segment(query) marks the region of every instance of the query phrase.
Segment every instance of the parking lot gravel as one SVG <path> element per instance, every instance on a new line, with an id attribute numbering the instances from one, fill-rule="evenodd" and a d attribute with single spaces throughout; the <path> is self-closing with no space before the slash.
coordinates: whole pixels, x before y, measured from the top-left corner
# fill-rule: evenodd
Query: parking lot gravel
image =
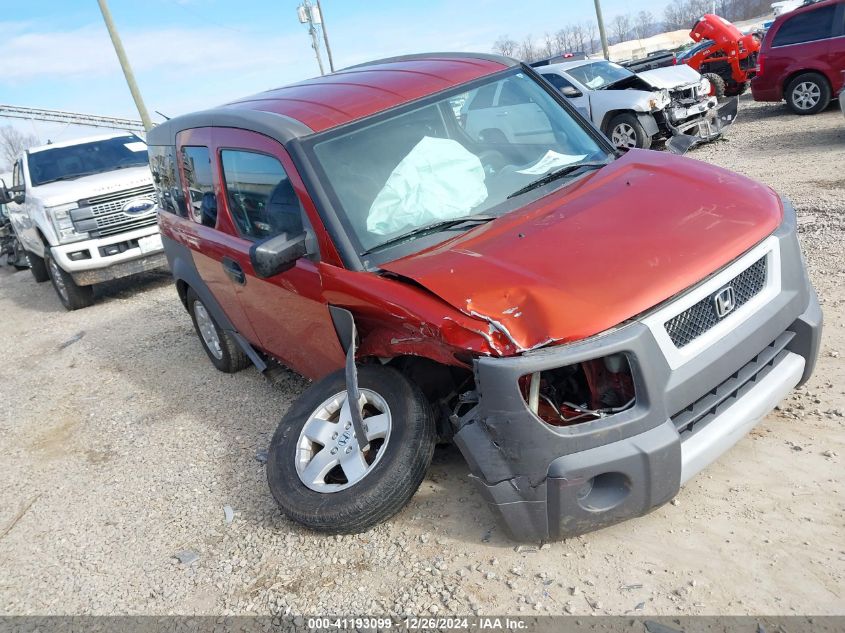
<path id="1" fill-rule="evenodd" d="M 206 358 L 166 273 L 153 274 L 103 287 L 93 308 L 65 313 L 49 284 L 36 284 L 28 272 L 0 271 L 2 417 L 0 421 L 0 614 L 470 614 L 841 614 L 845 613 L 845 378 L 842 361 L 845 354 L 845 120 L 835 108 L 813 117 L 794 117 L 782 105 L 756 104 L 746 95 L 741 99 L 740 118 L 725 140 L 691 151 L 690 156 L 732 169 L 767 183 L 792 200 L 800 215 L 800 237 L 825 312 L 826 326 L 817 373 L 731 451 L 683 489 L 675 501 L 639 519 L 563 542 L 519 546 L 505 537 L 469 481 L 467 468 L 455 447 L 440 447 L 425 481 L 409 506 L 391 521 L 361 535 L 331 537 L 310 533 L 281 516 L 267 488 L 262 460 L 275 425 L 307 383 L 295 374 L 282 372 L 273 385 L 251 368 L 233 376 L 217 372 Z"/>

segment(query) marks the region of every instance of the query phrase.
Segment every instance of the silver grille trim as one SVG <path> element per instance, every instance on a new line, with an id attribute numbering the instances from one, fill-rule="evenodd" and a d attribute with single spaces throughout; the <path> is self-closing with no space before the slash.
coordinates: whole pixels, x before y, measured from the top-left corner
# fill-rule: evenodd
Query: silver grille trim
<path id="1" fill-rule="evenodd" d="M 101 237 L 155 224 L 157 220 L 155 205 L 151 208 L 149 212 L 141 215 L 130 215 L 123 212 L 123 208 L 129 201 L 140 198 L 148 198 L 155 201 L 154 185 L 150 184 L 90 198 L 79 202 L 90 209 L 97 224 L 97 231 Z"/>

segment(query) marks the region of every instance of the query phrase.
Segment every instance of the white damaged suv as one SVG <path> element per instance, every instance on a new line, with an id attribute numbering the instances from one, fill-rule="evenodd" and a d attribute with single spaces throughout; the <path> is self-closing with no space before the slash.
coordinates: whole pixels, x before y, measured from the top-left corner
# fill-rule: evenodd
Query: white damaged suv
<path id="1" fill-rule="evenodd" d="M 710 82 L 693 69 L 685 65 L 660 68 L 636 74 L 614 62 L 587 59 L 544 66 L 536 70 L 610 138 L 614 145 L 622 149 L 650 148 L 654 140 L 668 139 L 667 148 L 676 153 L 683 153 L 698 143 L 715 140 L 736 117 L 737 102 L 734 98 L 720 104 L 715 96 L 711 96 Z"/>

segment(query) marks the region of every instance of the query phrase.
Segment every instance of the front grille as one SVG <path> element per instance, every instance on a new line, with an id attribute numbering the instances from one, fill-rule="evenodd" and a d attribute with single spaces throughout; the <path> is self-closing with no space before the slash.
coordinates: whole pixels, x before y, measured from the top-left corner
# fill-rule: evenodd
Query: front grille
<path id="1" fill-rule="evenodd" d="M 149 213 L 141 215 L 131 215 L 123 213 L 123 206 L 131 200 L 138 198 L 149 198 L 155 200 L 155 194 L 153 185 L 145 185 L 104 195 L 80 201 L 80 206 L 89 206 L 96 221 L 99 235 L 104 236 L 120 233 L 125 231 L 155 224 L 157 220 L 154 206 Z"/>
<path id="2" fill-rule="evenodd" d="M 676 347 L 681 348 L 688 344 L 712 328 L 722 320 L 716 312 L 712 295 L 705 298 L 671 319 L 665 322 L 664 327 Z M 735 302 L 732 313 L 760 292 L 765 287 L 767 275 L 767 258 L 764 256 L 724 286 L 733 286 Z M 729 318 L 729 314 L 722 318 Z"/>
<path id="3" fill-rule="evenodd" d="M 708 422 L 736 400 L 744 395 L 778 363 L 789 353 L 786 348 L 795 335 L 792 331 L 786 331 L 748 363 L 719 385 L 682 410 L 670 417 L 673 423 L 683 440 L 687 438 L 683 434 L 693 432 L 693 426 L 697 430 L 704 427 Z"/>

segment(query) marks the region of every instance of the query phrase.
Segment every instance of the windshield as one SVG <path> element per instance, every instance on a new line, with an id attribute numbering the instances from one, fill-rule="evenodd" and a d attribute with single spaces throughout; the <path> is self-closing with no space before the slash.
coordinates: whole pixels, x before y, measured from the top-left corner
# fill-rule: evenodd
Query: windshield
<path id="1" fill-rule="evenodd" d="M 327 134 L 315 141 L 312 150 L 341 220 L 359 256 L 404 235 L 420 232 L 419 249 L 432 242 L 430 227 L 439 227 L 435 242 L 453 236 L 457 230 L 468 230 L 474 223 L 454 223 L 455 219 L 492 215 L 496 217 L 521 206 L 519 192 L 548 173 L 581 162 L 609 161 L 611 154 L 533 78 L 515 70 L 463 92 L 403 112 L 377 116 L 378 122 L 359 125 L 355 130 Z"/>
<path id="2" fill-rule="evenodd" d="M 631 77 L 634 73 L 614 63 L 605 61 L 600 61 L 567 69 L 566 72 L 582 84 L 593 90 L 600 90 L 609 86 L 621 80 Z"/>
<path id="3" fill-rule="evenodd" d="M 30 177 L 33 187 L 60 180 L 68 180 L 87 175 L 109 171 L 126 167 L 142 166 L 148 164 L 147 147 L 143 140 L 133 134 L 103 140 L 64 147 L 57 147 L 34 152 L 28 155 L 28 164 Z"/>

